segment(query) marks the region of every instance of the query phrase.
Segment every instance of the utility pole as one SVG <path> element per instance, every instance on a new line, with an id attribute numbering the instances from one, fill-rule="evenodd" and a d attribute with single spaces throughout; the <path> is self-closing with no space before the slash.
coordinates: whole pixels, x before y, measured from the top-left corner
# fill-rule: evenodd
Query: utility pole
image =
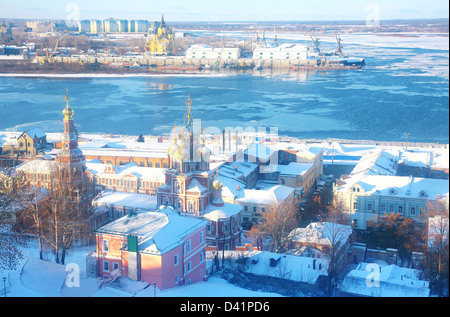
<path id="1" fill-rule="evenodd" d="M 407 151 L 408 143 L 408 136 L 411 134 L 407 132 L 404 132 L 406 133 L 402 133 L 405 135 L 406 139 L 406 149 Z"/>

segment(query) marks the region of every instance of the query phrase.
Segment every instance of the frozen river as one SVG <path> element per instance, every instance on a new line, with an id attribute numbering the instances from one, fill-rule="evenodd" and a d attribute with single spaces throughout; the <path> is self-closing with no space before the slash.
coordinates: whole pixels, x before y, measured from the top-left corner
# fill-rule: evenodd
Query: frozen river
<path id="1" fill-rule="evenodd" d="M 449 63 L 448 36 L 424 35 L 397 39 L 372 35 L 342 36 L 345 51 L 349 56 L 366 57 L 366 66 L 360 70 L 345 70 L 321 72 L 300 72 L 294 71 L 283 73 L 260 72 L 236 73 L 206 73 L 199 75 L 174 75 L 147 77 L 37 78 L 11 77 L 0 77 L 0 130 L 22 131 L 39 126 L 45 132 L 62 132 L 62 110 L 65 106 L 64 95 L 68 89 L 78 131 L 91 133 L 146 134 L 160 134 L 169 132 L 174 123 L 182 124 L 188 93 L 193 101 L 192 106 L 193 117 L 201 120 L 205 127 L 241 127 L 266 128 L 277 127 L 279 134 L 305 138 L 336 138 L 404 141 L 404 132 L 410 133 L 409 141 L 449 143 Z M 306 39 L 289 35 L 277 34 L 280 41 L 306 43 Z"/>

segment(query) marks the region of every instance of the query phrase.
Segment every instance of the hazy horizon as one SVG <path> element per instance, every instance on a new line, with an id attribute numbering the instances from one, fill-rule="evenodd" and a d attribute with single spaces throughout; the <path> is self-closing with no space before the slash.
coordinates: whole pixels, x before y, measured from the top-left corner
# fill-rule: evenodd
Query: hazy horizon
<path id="1" fill-rule="evenodd" d="M 78 20 L 97 19 L 102 20 L 112 17 L 117 19 L 140 20 L 159 20 L 163 13 L 166 21 L 190 22 L 274 22 L 303 21 L 307 22 L 324 21 L 411 20 L 448 19 L 449 5 L 447 1 L 437 0 L 424 1 L 412 0 L 407 2 L 383 0 L 364 2 L 357 0 L 346 0 L 338 1 L 324 0 L 319 3 L 309 1 L 283 0 L 276 2 L 265 0 L 229 0 L 225 3 L 200 0 L 190 0 L 187 4 L 186 0 L 171 0 L 162 2 L 138 0 L 130 1 L 104 0 L 98 0 L 94 2 L 85 0 L 72 1 L 42 0 L 38 2 L 31 0 L 25 0 L 18 2 L 3 2 L 2 7 L 2 19 L 31 19 Z"/>

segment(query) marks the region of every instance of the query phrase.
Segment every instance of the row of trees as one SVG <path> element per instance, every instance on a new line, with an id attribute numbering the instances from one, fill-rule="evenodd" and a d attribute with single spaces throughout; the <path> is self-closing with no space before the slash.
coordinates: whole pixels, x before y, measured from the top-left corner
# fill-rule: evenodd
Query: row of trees
<path id="1" fill-rule="evenodd" d="M 44 260 L 44 251 L 49 250 L 53 254 L 55 262 L 64 264 L 68 250 L 75 240 L 83 240 L 88 238 L 89 232 L 89 220 L 92 212 L 91 208 L 92 188 L 91 181 L 80 172 L 55 169 L 52 173 L 49 189 L 34 186 L 27 180 L 21 172 L 11 170 L 3 170 L 3 180 L 0 184 L 0 244 L 2 252 L 0 254 L 0 268 L 7 269 L 14 269 L 21 257 L 20 247 L 26 245 L 29 237 L 37 240 L 39 247 L 39 258 Z"/>

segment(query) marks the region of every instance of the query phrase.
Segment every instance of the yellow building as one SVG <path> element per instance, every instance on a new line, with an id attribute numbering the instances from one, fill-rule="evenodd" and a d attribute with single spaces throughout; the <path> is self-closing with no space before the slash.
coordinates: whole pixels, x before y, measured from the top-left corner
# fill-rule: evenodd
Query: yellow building
<path id="1" fill-rule="evenodd" d="M 164 20 L 164 18 L 162 15 L 160 25 L 156 25 L 151 35 L 150 32 L 150 28 L 148 35 L 146 48 L 149 53 L 155 55 L 173 55 L 175 48 L 174 33 L 173 35 L 172 29 L 167 27 Z"/>

